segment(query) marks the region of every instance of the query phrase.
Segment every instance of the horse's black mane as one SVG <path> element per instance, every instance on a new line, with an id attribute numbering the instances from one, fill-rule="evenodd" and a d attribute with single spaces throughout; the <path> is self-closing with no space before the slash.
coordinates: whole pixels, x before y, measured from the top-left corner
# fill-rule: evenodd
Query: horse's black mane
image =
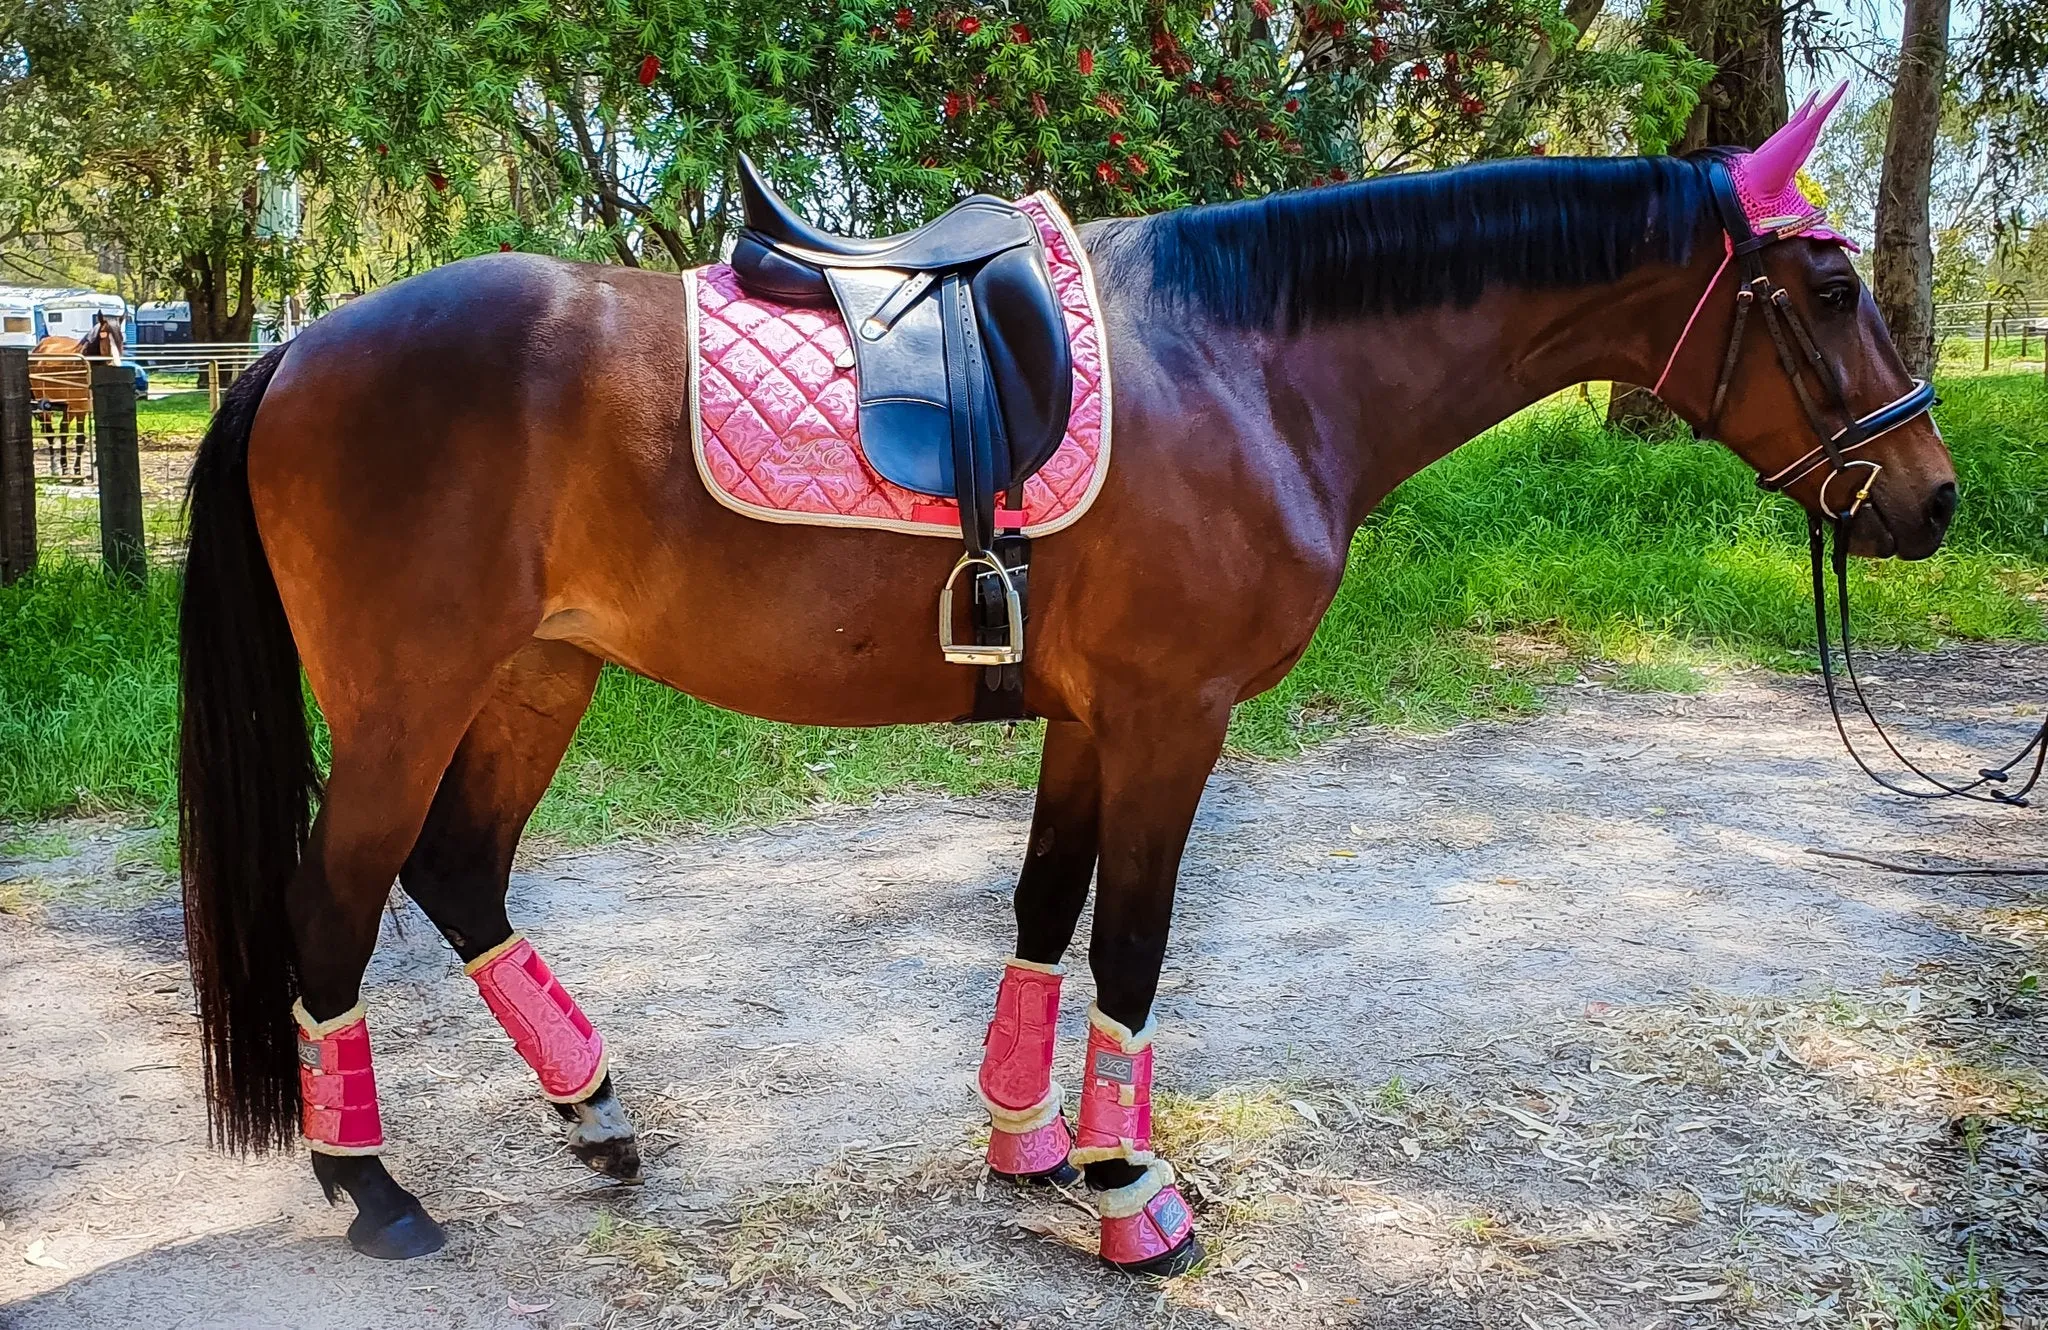
<path id="1" fill-rule="evenodd" d="M 1686 262 L 1711 206 L 1706 174 L 1694 160 L 1663 157 L 1523 159 L 1425 173 L 1401 174 L 1253 200 L 1188 208 L 1145 219 L 1118 240 L 1130 259 L 1141 265 L 1149 258 L 1155 293 L 1233 326 L 1292 328 L 1320 320 L 1403 311 L 1448 303 L 1468 306 L 1490 286 L 1555 287 L 1609 282 L 1644 262 Z"/>

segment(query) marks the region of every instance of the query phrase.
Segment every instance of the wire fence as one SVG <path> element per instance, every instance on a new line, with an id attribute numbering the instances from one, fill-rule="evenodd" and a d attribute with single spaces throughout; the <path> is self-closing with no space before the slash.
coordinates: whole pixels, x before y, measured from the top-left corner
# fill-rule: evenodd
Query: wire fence
<path id="1" fill-rule="evenodd" d="M 92 390 L 93 366 L 107 361 L 75 355 L 32 355 L 28 357 L 32 467 L 35 480 L 37 544 L 46 553 L 95 557 L 102 547 L 99 477 L 100 437 Z M 182 544 L 182 498 L 206 415 L 195 413 L 173 419 L 180 428 L 139 430 L 139 453 L 145 552 L 152 558 L 170 558 Z"/>

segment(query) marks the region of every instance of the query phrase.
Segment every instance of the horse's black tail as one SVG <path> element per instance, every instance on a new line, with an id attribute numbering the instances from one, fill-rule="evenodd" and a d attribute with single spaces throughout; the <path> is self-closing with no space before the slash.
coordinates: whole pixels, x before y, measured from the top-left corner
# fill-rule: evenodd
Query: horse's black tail
<path id="1" fill-rule="evenodd" d="M 299 1090 L 292 1005 L 299 987 L 283 894 L 305 847 L 319 781 L 302 693 L 299 655 L 258 532 L 248 484 L 248 445 L 257 408 L 286 349 L 264 355 L 229 388 L 197 454 L 187 493 L 189 536 L 180 624 L 179 832 L 188 958 L 201 1018 L 211 1139 L 221 1147 L 248 1154 L 288 1145 L 296 1136 Z"/>

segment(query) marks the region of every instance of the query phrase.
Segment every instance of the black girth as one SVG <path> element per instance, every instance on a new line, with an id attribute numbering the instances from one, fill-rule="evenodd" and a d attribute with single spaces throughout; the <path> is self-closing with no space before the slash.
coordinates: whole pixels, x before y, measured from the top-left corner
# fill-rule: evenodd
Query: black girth
<path id="1" fill-rule="evenodd" d="M 1702 434 L 1714 434 L 1739 357 L 1751 311 L 1760 308 L 1779 361 L 1818 440 L 1817 446 L 1758 483 L 1767 491 L 1780 492 L 1826 467 L 1814 513 L 1809 518 L 1809 543 L 1819 662 L 1832 717 L 1842 742 L 1859 767 L 1883 788 L 1908 797 L 1931 799 L 1955 797 L 2022 807 L 2048 765 L 2048 718 L 2024 746 L 2002 766 L 1981 768 L 1973 781 L 1951 782 L 1931 775 L 1901 753 L 1875 715 L 1859 681 L 1852 653 L 1847 569 L 1849 524 L 1866 502 L 1883 466 L 1872 458 L 1852 455 L 1874 440 L 1930 411 L 1938 401 L 1930 384 L 1916 380 L 1909 392 L 1863 417 L 1852 415 L 1838 372 L 1820 350 L 1784 289 L 1771 280 L 1760 255 L 1770 244 L 1807 232 L 1822 219 L 1818 211 L 1761 235 L 1752 230 L 1727 165 L 1713 160 L 1704 165 L 1739 279 L 1734 320 Z M 1826 565 L 1830 562 L 1825 528 L 1832 526 L 1832 558 L 1844 674 L 1859 707 L 1892 756 L 1931 788 L 1911 789 L 1873 769 L 1851 741 L 1842 714 L 1828 613 Z M 1854 472 L 1861 477 L 1846 507 L 1830 506 L 1830 486 Z M 1842 423 L 1835 427 L 1808 386 L 1808 373 L 1819 382 L 1824 403 Z M 2031 756 L 2033 766 L 2016 790 L 2003 787 Z"/>

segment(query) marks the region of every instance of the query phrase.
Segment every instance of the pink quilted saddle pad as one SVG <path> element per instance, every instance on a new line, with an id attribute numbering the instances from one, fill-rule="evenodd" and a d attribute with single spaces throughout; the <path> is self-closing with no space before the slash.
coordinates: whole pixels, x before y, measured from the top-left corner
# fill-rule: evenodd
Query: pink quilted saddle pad
<path id="1" fill-rule="evenodd" d="M 699 472 L 714 499 L 740 513 L 775 522 L 872 528 L 958 539 L 959 521 L 955 504 L 895 486 L 870 469 L 859 446 L 855 371 L 838 367 L 851 343 L 836 309 L 792 308 L 756 299 L 742 292 L 729 267 L 720 263 L 687 273 L 693 446 Z M 1091 269 L 1069 221 L 1049 194 L 1035 193 L 1017 204 L 1036 221 L 1069 330 L 1074 371 L 1072 412 L 1064 440 L 1049 461 L 1025 484 L 1026 534 L 1045 535 L 1073 523 L 1091 506 L 1106 473 L 1110 449 L 1110 381 L 1104 332 Z"/>

